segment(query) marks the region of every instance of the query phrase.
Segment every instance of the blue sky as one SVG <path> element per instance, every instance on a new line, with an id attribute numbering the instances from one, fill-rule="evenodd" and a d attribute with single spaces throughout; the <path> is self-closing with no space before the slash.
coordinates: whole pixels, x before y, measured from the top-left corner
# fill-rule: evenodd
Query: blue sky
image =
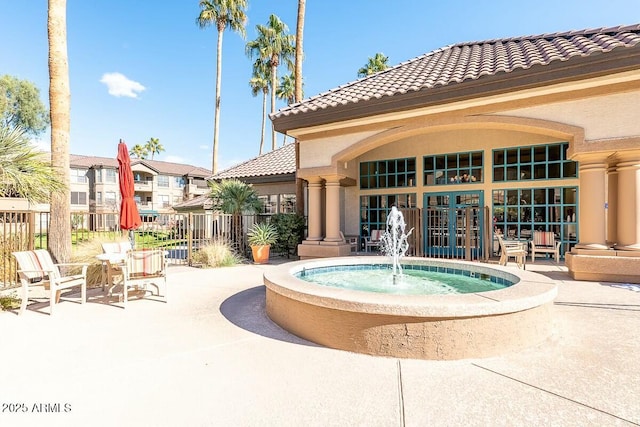
<path id="1" fill-rule="evenodd" d="M 123 138 L 130 147 L 138 143 L 143 144 L 151 137 L 158 138 L 166 150 L 154 158 L 211 168 L 215 89 L 216 29 L 198 29 L 195 20 L 199 12 L 198 0 L 182 0 L 149 2 L 133 0 L 67 0 L 68 47 L 71 93 L 71 154 L 116 157 L 118 139 Z M 304 40 L 305 60 L 303 67 L 305 97 L 309 97 L 357 79 L 357 70 L 378 52 L 384 53 L 392 66 L 449 44 L 515 36 L 640 23 L 640 2 L 636 0 L 611 0 L 604 2 L 591 0 L 537 1 L 476 1 L 436 2 L 421 0 L 307 0 Z M 262 97 L 252 97 L 249 85 L 252 61 L 245 55 L 244 45 L 256 36 L 255 25 L 266 24 L 269 14 L 277 14 L 295 35 L 297 0 L 249 0 L 246 40 L 228 30 L 224 36 L 219 166 L 223 169 L 258 155 L 261 131 Z M 0 75 L 7 74 L 31 81 L 40 89 L 43 102 L 48 105 L 47 30 L 47 0 L 0 0 Z M 48 149 L 50 142 L 47 132 L 36 143 Z M 268 127 L 265 147 L 270 148 Z M 282 136 L 278 134 L 278 145 L 282 145 Z"/>

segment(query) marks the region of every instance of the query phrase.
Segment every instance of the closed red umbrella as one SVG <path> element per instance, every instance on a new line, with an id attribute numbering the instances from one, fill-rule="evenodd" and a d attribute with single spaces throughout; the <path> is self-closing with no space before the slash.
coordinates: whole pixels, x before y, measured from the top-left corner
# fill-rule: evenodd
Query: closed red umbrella
<path id="1" fill-rule="evenodd" d="M 120 219 L 120 226 L 123 230 L 132 230 L 138 228 L 142 223 L 134 198 L 135 191 L 133 174 L 131 168 L 131 161 L 126 143 L 120 139 L 118 146 L 118 151 L 117 158 L 119 166 L 119 185 L 121 196 Z M 134 247 L 133 232 L 131 231 L 130 236 L 132 247 Z"/>

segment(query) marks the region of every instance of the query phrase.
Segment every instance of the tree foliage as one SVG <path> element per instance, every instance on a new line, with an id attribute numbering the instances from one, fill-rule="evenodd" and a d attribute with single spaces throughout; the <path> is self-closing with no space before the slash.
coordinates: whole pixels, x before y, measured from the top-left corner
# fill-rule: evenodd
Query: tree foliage
<path id="1" fill-rule="evenodd" d="M 253 73 L 249 83 L 252 93 L 255 98 L 261 92 L 263 96 L 262 116 L 261 135 L 259 154 L 263 154 L 265 134 L 266 116 L 267 111 L 266 108 L 266 103 L 267 97 L 271 83 L 271 76 L 270 78 L 271 68 L 267 62 L 258 58 L 255 62 L 253 68 Z"/>
<path id="2" fill-rule="evenodd" d="M 12 128 L 0 126 L 0 195 L 7 197 L 22 197 L 33 203 L 46 203 L 50 201 L 50 194 L 66 188 L 64 184 L 53 171 L 46 155 L 35 150 L 22 128 Z"/>
<path id="3" fill-rule="evenodd" d="M 374 57 L 368 58 L 368 62 L 363 67 L 358 70 L 358 77 L 365 77 L 372 74 L 382 71 L 386 70 L 388 67 L 388 57 L 381 53 L 376 53 Z"/>
<path id="4" fill-rule="evenodd" d="M 246 54 L 251 58 L 256 57 L 264 61 L 268 61 L 271 67 L 271 113 L 275 113 L 276 95 L 278 88 L 277 69 L 280 64 L 285 64 L 290 72 L 294 70 L 295 43 L 295 36 L 288 34 L 288 26 L 282 22 L 278 16 L 271 14 L 267 25 L 257 25 L 256 28 L 258 35 L 256 39 L 248 42 L 245 47 Z M 275 130 L 272 123 L 272 150 L 276 149 Z"/>
<path id="5" fill-rule="evenodd" d="M 140 144 L 135 144 L 131 149 L 129 153 L 130 155 L 135 157 L 139 159 L 145 159 L 148 154 L 148 150 L 144 146 Z"/>
<path id="6" fill-rule="evenodd" d="M 151 156 L 151 160 L 153 160 L 155 154 L 159 154 L 165 150 L 161 143 L 160 143 L 158 138 L 155 138 L 151 137 L 145 144 L 144 148 L 147 154 L 148 152 Z"/>
<path id="7" fill-rule="evenodd" d="M 212 159 L 212 171 L 215 175 L 217 171 L 218 142 L 220 123 L 221 87 L 222 51 L 223 34 L 226 28 L 230 28 L 245 38 L 245 27 L 247 19 L 246 12 L 248 4 L 247 0 L 201 0 L 199 3 L 200 13 L 196 19 L 196 24 L 202 29 L 212 26 L 216 26 L 217 32 L 216 67 L 216 82 L 214 124 L 213 152 Z"/>
<path id="8" fill-rule="evenodd" d="M 2 75 L 0 78 L 0 125 L 6 128 L 12 128 L 19 127 L 23 129 L 25 133 L 35 136 L 43 132 L 49 124 L 49 114 L 40 98 L 40 91 L 32 82 L 25 80 L 21 80 L 15 77 L 8 75 Z"/>
<path id="9" fill-rule="evenodd" d="M 226 214 L 232 214 L 232 228 L 231 232 L 232 238 L 239 252 L 246 253 L 246 245 L 242 230 L 243 230 L 242 219 L 242 214 L 254 214 L 259 213 L 262 209 L 263 204 L 253 186 L 236 179 L 229 179 L 218 182 L 214 181 L 208 183 L 211 190 L 210 196 L 212 199 L 214 209 L 221 211 Z"/>

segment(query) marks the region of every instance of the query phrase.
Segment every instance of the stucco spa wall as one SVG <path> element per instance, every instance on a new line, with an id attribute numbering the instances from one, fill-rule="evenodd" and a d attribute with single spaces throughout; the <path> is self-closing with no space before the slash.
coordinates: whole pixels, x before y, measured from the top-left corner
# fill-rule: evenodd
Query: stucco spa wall
<path id="1" fill-rule="evenodd" d="M 484 190 L 485 197 L 484 202 L 485 206 L 491 206 L 491 192 L 493 188 L 511 188 L 541 186 L 578 186 L 578 179 L 570 179 L 533 182 L 510 182 L 492 183 L 492 152 L 493 148 L 525 146 L 561 142 L 557 139 L 545 136 L 514 131 L 494 130 L 454 130 L 445 132 L 424 134 L 403 139 L 375 149 L 353 160 L 356 165 L 360 162 L 365 161 L 411 157 L 416 157 L 416 163 L 417 187 L 411 187 L 383 189 L 360 190 L 359 176 L 355 177 L 358 181 L 357 187 L 349 187 L 348 194 L 353 192 L 353 196 L 346 197 L 345 216 L 347 227 L 347 234 L 357 234 L 359 223 L 359 195 L 376 194 L 417 193 L 417 207 L 423 207 L 423 192 L 446 191 Z M 423 155 L 429 155 L 473 151 L 484 150 L 484 156 L 483 183 L 465 184 L 459 184 L 451 186 L 437 186 L 423 187 Z"/>

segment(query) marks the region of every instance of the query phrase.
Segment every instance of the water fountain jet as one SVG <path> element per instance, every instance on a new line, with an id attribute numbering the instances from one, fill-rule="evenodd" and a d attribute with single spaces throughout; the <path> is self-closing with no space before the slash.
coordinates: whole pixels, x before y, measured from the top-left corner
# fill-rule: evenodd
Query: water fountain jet
<path id="1" fill-rule="evenodd" d="M 387 228 L 380 241 L 381 252 L 392 260 L 392 267 L 393 283 L 396 284 L 398 278 L 401 278 L 403 273 L 400 259 L 405 256 L 409 248 L 408 237 L 413 233 L 414 227 L 407 233 L 405 233 L 406 224 L 402 212 L 398 210 L 396 206 L 392 206 L 390 213 L 388 215 L 386 224 Z"/>

